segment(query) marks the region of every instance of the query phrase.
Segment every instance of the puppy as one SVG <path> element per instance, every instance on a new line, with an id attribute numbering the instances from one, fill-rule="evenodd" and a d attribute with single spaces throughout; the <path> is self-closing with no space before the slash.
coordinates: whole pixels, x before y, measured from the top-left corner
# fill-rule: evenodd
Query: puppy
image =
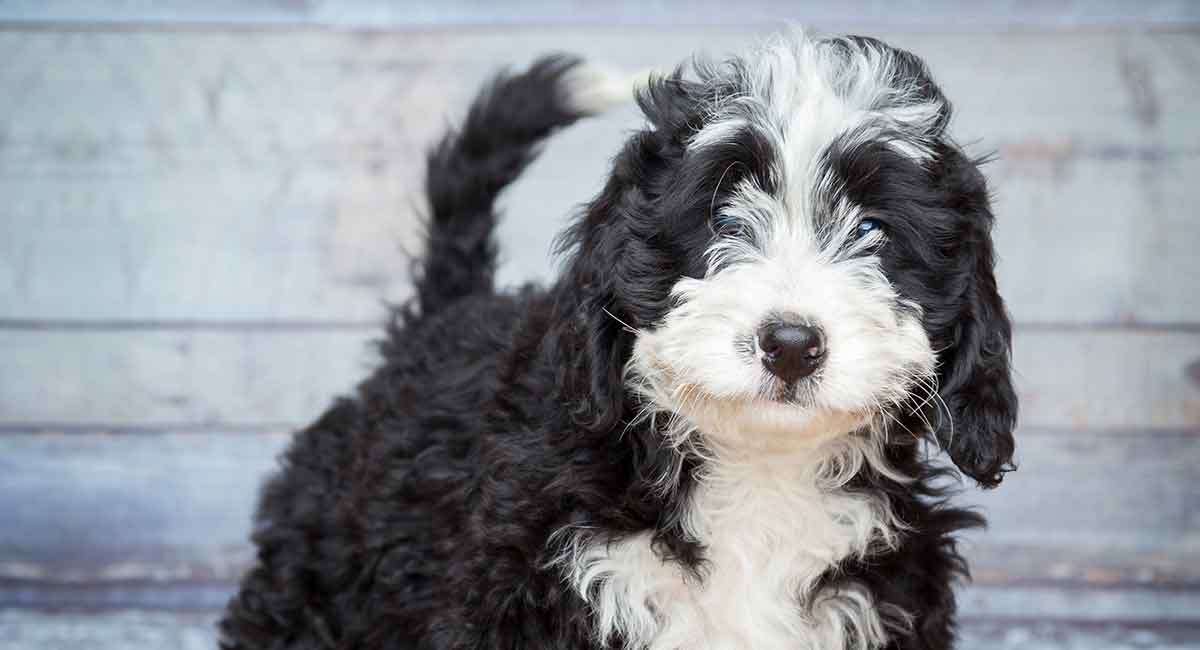
<path id="1" fill-rule="evenodd" d="M 812 38 L 801 33 L 716 65 L 700 62 L 649 82 L 636 96 L 647 122 L 617 153 L 606 186 L 559 238 L 565 269 L 552 287 L 494 290 L 496 195 L 527 166 L 543 138 L 599 107 L 603 81 L 572 58 L 545 58 L 523 74 L 497 77 L 474 101 L 460 129 L 446 136 L 428 157 L 429 235 L 412 303 L 394 313 L 377 372 L 297 436 L 264 491 L 253 536 L 259 554 L 221 623 L 223 649 L 265 649 L 946 649 L 954 644 L 954 582 L 966 572 L 953 533 L 983 523 L 978 515 L 946 505 L 941 486 L 953 470 L 930 459 L 924 440 L 941 447 L 961 473 L 990 488 L 1010 469 L 1017 404 L 1009 373 L 1010 323 L 994 280 L 988 190 L 977 164 L 946 135 L 951 107 L 917 56 L 865 37 Z"/>

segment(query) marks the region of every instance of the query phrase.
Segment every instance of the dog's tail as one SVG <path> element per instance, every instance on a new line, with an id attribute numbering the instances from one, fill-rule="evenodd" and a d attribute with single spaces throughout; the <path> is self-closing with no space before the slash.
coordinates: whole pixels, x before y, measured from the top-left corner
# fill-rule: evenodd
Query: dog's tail
<path id="1" fill-rule="evenodd" d="M 522 74 L 499 74 L 477 94 L 460 128 L 449 133 L 430 151 L 427 161 L 426 191 L 431 208 L 426 252 L 417 270 L 417 299 L 422 314 L 431 314 L 466 295 L 492 290 L 497 254 L 493 233 L 497 220 L 495 204 L 498 195 L 536 156 L 539 144 L 556 129 L 634 97 L 631 79 L 585 64 L 573 57 L 560 55 L 541 58 Z"/>

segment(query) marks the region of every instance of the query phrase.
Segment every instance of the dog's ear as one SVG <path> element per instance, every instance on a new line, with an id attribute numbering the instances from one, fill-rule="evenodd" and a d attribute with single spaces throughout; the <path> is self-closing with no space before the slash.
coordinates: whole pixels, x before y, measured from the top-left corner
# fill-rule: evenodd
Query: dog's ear
<path id="1" fill-rule="evenodd" d="M 631 144 L 617 160 L 617 168 L 601 195 L 587 206 L 585 214 L 565 232 L 559 243 L 560 248 L 570 249 L 569 265 L 564 276 L 570 281 L 559 288 L 571 293 L 561 301 L 571 312 L 562 315 L 571 323 L 572 332 L 568 339 L 575 348 L 567 352 L 574 367 L 572 394 L 581 397 L 574 410 L 579 424 L 594 430 L 610 430 L 624 420 L 627 398 L 624 382 L 625 366 L 631 355 L 636 329 L 648 326 L 654 318 L 647 309 L 661 289 L 654 284 L 661 271 L 656 266 L 654 253 L 641 237 L 639 226 L 648 216 L 650 208 L 644 195 L 633 185 L 631 161 L 621 159 L 630 152 Z"/>
<path id="2" fill-rule="evenodd" d="M 577 347 L 574 394 L 588 396 L 575 408 L 578 421 L 592 429 L 611 429 L 624 419 L 628 397 L 624 384 L 624 370 L 631 353 L 636 329 L 649 327 L 664 311 L 675 276 L 672 258 L 657 235 L 661 222 L 657 213 L 658 200 L 685 150 L 701 99 L 698 86 L 684 79 L 679 69 L 672 76 L 653 78 L 637 99 L 650 125 L 632 135 L 614 159 L 607 185 L 557 241 L 557 250 L 569 258 L 564 277 L 569 279 L 571 313 L 563 316 L 573 323 L 572 339 Z"/>
<path id="3" fill-rule="evenodd" d="M 986 181 L 979 169 L 980 161 L 971 159 L 945 137 L 953 109 L 921 59 L 909 52 L 866 37 L 848 37 L 851 42 L 886 56 L 894 87 L 905 91 L 889 100 L 932 107 L 937 109 L 916 111 L 921 135 L 934 142 L 934 175 L 958 226 L 944 244 L 954 247 L 959 266 L 946 286 L 956 293 L 956 309 L 949 313 L 938 343 L 941 354 L 939 369 L 940 396 L 946 410 L 937 412 L 934 434 L 961 472 L 985 487 L 996 487 L 1006 472 L 1016 469 L 1012 461 L 1015 445 L 1013 435 L 1019 408 L 1011 376 L 1011 324 L 994 277 L 995 257 L 991 237 L 993 221 Z"/>
<path id="4" fill-rule="evenodd" d="M 1011 324 L 994 279 L 994 255 L 990 232 L 993 221 L 985 181 L 976 164 L 951 145 L 940 152 L 941 179 L 961 223 L 959 249 L 961 262 L 958 281 L 954 283 L 962 292 L 960 305 L 948 330 L 939 368 L 940 395 L 949 414 L 939 413 L 935 434 L 960 470 L 984 487 L 994 487 L 1000 483 L 1004 473 L 1016 469 L 1012 462 L 1018 405 L 1010 370 L 1011 344 Z"/>
<path id="5" fill-rule="evenodd" d="M 722 81 L 717 70 L 705 62 L 697 61 L 692 65 L 705 81 L 696 81 L 687 77 L 688 68 L 680 66 L 667 76 L 651 75 L 646 86 L 637 92 L 637 103 L 651 126 L 648 131 L 664 144 L 680 145 L 685 143 L 703 121 L 700 111 L 702 105 L 722 89 Z"/>

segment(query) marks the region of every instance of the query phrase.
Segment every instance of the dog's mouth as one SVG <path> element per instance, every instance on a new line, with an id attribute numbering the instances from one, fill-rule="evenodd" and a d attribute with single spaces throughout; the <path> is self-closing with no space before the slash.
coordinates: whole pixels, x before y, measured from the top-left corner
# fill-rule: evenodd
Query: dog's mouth
<path id="1" fill-rule="evenodd" d="M 703 430 L 726 430 L 737 429 L 783 439 L 794 439 L 799 431 L 802 437 L 824 437 L 832 432 L 860 427 L 872 418 L 870 407 L 850 408 L 828 404 L 821 394 L 827 380 L 825 367 L 792 381 L 785 381 L 769 371 L 753 353 L 753 338 L 738 342 L 739 359 L 760 371 L 746 374 L 743 386 L 713 385 L 701 377 L 692 376 L 681 364 L 670 363 L 662 354 L 644 354 L 627 380 L 643 404 L 643 413 L 668 412 L 675 414 L 666 420 L 676 424 L 690 422 Z"/>
<path id="2" fill-rule="evenodd" d="M 856 409 L 833 408 L 821 402 L 818 392 L 819 382 L 812 378 L 795 382 L 787 383 L 776 380 L 764 382 L 756 391 L 732 394 L 718 394 L 697 383 L 686 383 L 679 386 L 675 392 L 680 398 L 674 401 L 673 410 L 686 414 L 707 411 L 734 411 L 776 418 L 795 418 L 806 419 L 823 414 L 854 417 L 865 417 L 870 408 Z"/>
<path id="3" fill-rule="evenodd" d="M 786 382 L 771 377 L 765 378 L 765 388 L 756 399 L 801 408 L 812 408 L 817 406 L 817 388 L 819 384 L 819 377 L 811 376 L 796 381 Z"/>
<path id="4" fill-rule="evenodd" d="M 818 391 L 823 373 L 819 371 L 811 375 L 791 381 L 785 381 L 774 376 L 764 368 L 752 385 L 736 392 L 715 390 L 704 382 L 688 378 L 675 367 L 656 359 L 652 377 L 642 374 L 640 382 L 636 382 L 645 396 L 657 397 L 660 402 L 673 403 L 678 407 L 701 404 L 716 404 L 739 405 L 779 408 L 811 409 L 820 407 Z M 758 360 L 751 356 L 746 363 L 759 364 Z"/>
<path id="5" fill-rule="evenodd" d="M 864 410 L 836 410 L 823 407 L 811 400 L 811 393 L 778 385 L 770 394 L 731 396 L 716 396 L 693 384 L 679 390 L 688 397 L 673 404 L 670 409 L 683 418 L 671 422 L 687 424 L 672 433 L 683 439 L 694 431 L 702 432 L 708 443 L 735 447 L 744 451 L 756 449 L 764 451 L 792 450 L 797 445 L 808 445 L 860 429 L 872 422 L 872 416 Z"/>

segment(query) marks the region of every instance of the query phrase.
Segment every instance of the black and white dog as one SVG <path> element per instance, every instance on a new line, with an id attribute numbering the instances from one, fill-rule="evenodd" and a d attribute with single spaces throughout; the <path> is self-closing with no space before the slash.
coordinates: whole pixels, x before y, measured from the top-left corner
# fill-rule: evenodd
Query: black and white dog
<path id="1" fill-rule="evenodd" d="M 966 572 L 953 533 L 983 523 L 978 515 L 945 505 L 944 470 L 927 458 L 925 440 L 937 442 L 963 474 L 990 488 L 1010 469 L 1017 404 L 1009 372 L 1010 324 L 994 281 L 988 189 L 977 164 L 945 134 L 951 107 L 918 57 L 865 37 L 815 38 L 798 34 L 720 64 L 697 63 L 650 82 L 637 96 L 648 122 L 617 154 L 606 186 L 561 237 L 565 270 L 550 288 L 494 291 L 496 196 L 530 161 L 543 138 L 596 108 L 601 80 L 571 58 L 545 58 L 521 75 L 498 77 L 477 97 L 464 122 L 429 155 L 427 188 L 432 213 L 414 301 L 394 315 L 376 373 L 298 436 L 263 494 L 254 535 L 259 557 L 220 624 L 226 649 L 944 649 L 954 645 L 954 581 Z"/>

